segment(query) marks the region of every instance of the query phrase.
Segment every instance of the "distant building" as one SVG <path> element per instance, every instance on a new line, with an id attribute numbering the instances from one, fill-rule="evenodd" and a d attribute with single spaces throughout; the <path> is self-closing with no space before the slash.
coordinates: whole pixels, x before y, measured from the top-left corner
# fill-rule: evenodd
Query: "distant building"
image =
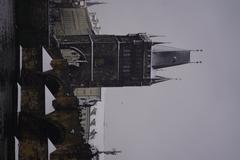
<path id="1" fill-rule="evenodd" d="M 98 102 L 96 101 L 101 101 L 101 88 L 76 88 L 74 91 L 74 95 L 78 97 L 79 101 L 79 105 L 83 107 L 90 107 L 96 104 Z"/>
<path id="2" fill-rule="evenodd" d="M 74 95 L 79 99 L 80 113 L 79 117 L 80 121 L 81 124 L 84 130 L 84 137 L 87 142 L 91 139 L 94 139 L 96 133 L 93 133 L 92 129 L 91 131 L 91 126 L 95 126 L 96 125 L 96 121 L 94 118 L 92 120 L 91 117 L 95 117 L 95 116 L 97 113 L 97 108 L 94 107 L 99 100 L 100 102 L 102 98 L 101 95 L 101 88 L 76 88 L 74 92 Z M 94 121 L 94 119 L 95 120 L 95 124 Z"/>

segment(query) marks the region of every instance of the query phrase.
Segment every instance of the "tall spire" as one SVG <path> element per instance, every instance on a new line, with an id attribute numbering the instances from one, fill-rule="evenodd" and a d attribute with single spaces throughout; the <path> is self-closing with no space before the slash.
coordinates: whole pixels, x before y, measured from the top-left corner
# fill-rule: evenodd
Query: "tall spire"
<path id="1" fill-rule="evenodd" d="M 153 47 L 152 58 L 152 65 L 153 69 L 157 69 L 162 68 L 174 66 L 184 64 L 186 64 L 190 62 L 190 50 L 186 50 L 173 47 L 166 46 L 160 45 L 155 46 L 157 47 Z"/>
<path id="2" fill-rule="evenodd" d="M 166 81 L 171 80 L 171 78 L 168 78 L 160 76 L 156 76 L 156 77 L 151 79 L 151 84 L 154 84 Z"/>

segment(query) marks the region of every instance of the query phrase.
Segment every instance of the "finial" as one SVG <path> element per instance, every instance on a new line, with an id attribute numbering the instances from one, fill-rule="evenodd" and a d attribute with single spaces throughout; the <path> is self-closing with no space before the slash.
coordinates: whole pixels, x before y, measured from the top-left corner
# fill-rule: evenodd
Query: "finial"
<path id="1" fill-rule="evenodd" d="M 182 81 L 182 78 L 171 78 L 170 80 L 178 81 Z"/>
<path id="2" fill-rule="evenodd" d="M 189 62 L 191 63 L 198 64 L 202 63 L 202 61 L 198 61 L 194 62 Z"/>
<path id="3" fill-rule="evenodd" d="M 170 80 L 172 78 L 168 78 L 160 76 L 154 76 L 156 77 L 151 79 L 151 84 L 154 84 L 166 81 Z"/>
<path id="4" fill-rule="evenodd" d="M 197 49 L 195 50 L 189 50 L 192 52 L 203 52 L 203 49 Z"/>

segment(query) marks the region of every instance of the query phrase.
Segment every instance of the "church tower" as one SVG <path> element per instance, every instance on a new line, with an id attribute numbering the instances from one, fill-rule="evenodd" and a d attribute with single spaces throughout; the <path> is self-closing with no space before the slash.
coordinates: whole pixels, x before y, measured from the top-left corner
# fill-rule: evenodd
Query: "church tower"
<path id="1" fill-rule="evenodd" d="M 73 55 L 78 55 L 79 69 L 72 70 L 73 81 L 72 82 L 74 86 L 91 87 L 110 87 L 133 86 L 144 86 L 168 80 L 170 79 L 162 77 L 152 78 L 151 75 L 152 70 L 167 67 L 189 63 L 190 61 L 190 51 L 164 46 L 162 42 L 153 42 L 147 34 L 143 33 L 137 34 L 130 34 L 122 36 L 117 35 L 87 35 L 59 36 L 57 40 L 58 42 L 63 56 L 69 52 Z"/>

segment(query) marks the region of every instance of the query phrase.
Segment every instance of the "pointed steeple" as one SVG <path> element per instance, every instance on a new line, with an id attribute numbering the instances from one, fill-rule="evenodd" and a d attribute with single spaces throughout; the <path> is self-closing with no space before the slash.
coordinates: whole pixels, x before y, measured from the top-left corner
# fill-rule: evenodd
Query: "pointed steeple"
<path id="1" fill-rule="evenodd" d="M 156 77 L 151 79 L 151 84 L 154 84 L 166 81 L 171 80 L 171 78 L 168 78 L 160 76 L 156 76 Z"/>
<path id="2" fill-rule="evenodd" d="M 181 49 L 173 47 L 166 46 L 160 45 L 156 45 L 158 46 L 153 47 L 152 58 L 152 65 L 153 69 L 157 69 L 161 68 L 174 66 L 179 65 L 186 64 L 190 62 L 190 50 Z"/>

